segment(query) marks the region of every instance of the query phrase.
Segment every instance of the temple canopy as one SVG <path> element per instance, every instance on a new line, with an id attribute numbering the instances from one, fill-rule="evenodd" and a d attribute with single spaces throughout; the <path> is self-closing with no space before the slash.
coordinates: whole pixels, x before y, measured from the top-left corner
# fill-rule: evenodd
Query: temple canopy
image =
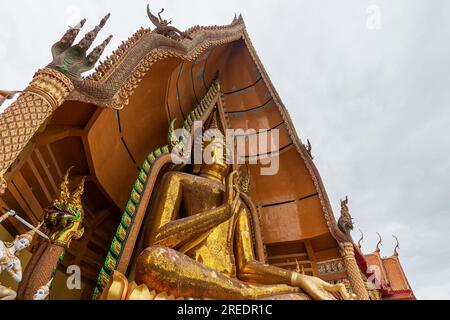
<path id="1" fill-rule="evenodd" d="M 83 298 L 91 294 L 128 200 L 142 165 L 150 152 L 167 143 L 167 128 L 173 119 L 183 122 L 205 96 L 215 79 L 219 80 L 228 126 L 233 129 L 256 130 L 248 139 L 262 131 L 280 130 L 280 144 L 271 146 L 269 157 L 279 155 L 279 171 L 274 175 L 261 175 L 261 163 L 249 165 L 251 181 L 249 194 L 257 208 L 266 262 L 288 269 L 298 269 L 307 274 L 318 276 L 325 280 L 334 281 L 346 278 L 339 243 L 348 242 L 347 236 L 339 229 L 318 171 L 313 162 L 309 146 L 305 147 L 298 136 L 287 111 L 257 55 L 246 31 L 243 19 L 239 15 L 229 26 L 195 27 L 181 33 L 164 34 L 141 29 L 124 43 L 88 77 L 71 79 L 75 88 L 32 138 L 6 173 L 8 188 L 0 200 L 0 205 L 24 213 L 35 225 L 41 220 L 43 211 L 55 197 L 58 191 L 58 182 L 69 167 L 74 166 L 71 188 L 75 188 L 83 176 L 87 176 L 83 201 L 85 208 L 85 232 L 82 240 L 73 242 L 66 255 L 64 265 L 80 264 L 86 288 Z M 398 270 L 394 274 L 403 274 L 394 258 L 373 262 L 384 266 L 383 270 Z M 12 234 L 24 231 L 22 226 L 12 219 L 4 224 Z M 251 148 L 247 148 L 246 159 L 258 156 Z M 395 285 L 397 277 L 388 281 Z M 398 284 L 398 290 L 403 290 L 404 285 Z"/>

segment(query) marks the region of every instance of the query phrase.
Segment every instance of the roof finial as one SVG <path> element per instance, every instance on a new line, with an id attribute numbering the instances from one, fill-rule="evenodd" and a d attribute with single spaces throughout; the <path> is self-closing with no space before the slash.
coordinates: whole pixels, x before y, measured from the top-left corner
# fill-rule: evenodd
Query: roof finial
<path id="1" fill-rule="evenodd" d="M 307 144 L 305 146 L 306 149 L 308 154 L 313 161 L 314 158 L 312 154 L 312 145 L 309 139 L 307 139 Z"/>
<path id="2" fill-rule="evenodd" d="M 396 256 L 398 256 L 398 251 L 396 250 L 400 249 L 399 245 L 399 241 L 397 237 L 395 235 L 391 235 L 395 238 L 396 242 L 396 246 L 395 246 L 393 255 Z"/>
<path id="3" fill-rule="evenodd" d="M 162 8 L 158 14 L 158 16 L 161 22 L 161 20 L 163 20 L 161 16 L 161 15 L 164 11 L 166 9 Z M 170 22 L 169 23 L 170 25 Z"/>
<path id="4" fill-rule="evenodd" d="M 192 40 L 192 39 L 187 33 L 183 32 L 176 28 L 170 25 L 173 21 L 168 21 L 162 18 L 161 15 L 164 11 L 163 7 L 156 17 L 150 10 L 150 6 L 148 3 L 147 8 L 147 14 L 150 20 L 156 27 L 153 31 L 154 32 L 177 41 L 182 40 L 186 38 Z"/>
<path id="5" fill-rule="evenodd" d="M 349 241 L 353 242 L 351 236 L 351 230 L 352 232 L 354 226 L 353 224 L 353 220 L 349 212 L 348 203 L 348 196 L 346 196 L 345 199 L 340 201 L 341 207 L 341 214 L 339 218 L 337 223 L 339 228 L 346 236 Z"/>
<path id="6" fill-rule="evenodd" d="M 361 229 L 359 229 L 359 231 L 361 235 L 360 239 L 358 241 L 358 246 L 361 250 L 362 247 L 362 243 L 364 238 L 364 235 Z"/>
<path id="7" fill-rule="evenodd" d="M 377 232 L 376 232 L 379 238 L 379 240 L 376 246 L 376 252 L 380 252 L 381 250 L 380 251 L 380 247 L 382 244 L 382 239 L 381 235 Z"/>

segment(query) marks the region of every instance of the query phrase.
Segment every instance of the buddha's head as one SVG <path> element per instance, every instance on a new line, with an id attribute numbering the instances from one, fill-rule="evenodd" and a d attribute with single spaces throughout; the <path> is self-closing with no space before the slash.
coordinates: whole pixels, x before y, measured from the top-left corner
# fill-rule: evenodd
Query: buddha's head
<path id="1" fill-rule="evenodd" d="M 222 131 L 220 130 L 218 126 L 216 113 L 214 113 L 210 128 L 203 136 L 203 152 L 202 163 L 200 169 L 200 176 L 208 178 L 216 181 L 224 184 L 224 182 L 229 170 L 229 166 L 226 162 L 226 147 L 225 138 Z"/>

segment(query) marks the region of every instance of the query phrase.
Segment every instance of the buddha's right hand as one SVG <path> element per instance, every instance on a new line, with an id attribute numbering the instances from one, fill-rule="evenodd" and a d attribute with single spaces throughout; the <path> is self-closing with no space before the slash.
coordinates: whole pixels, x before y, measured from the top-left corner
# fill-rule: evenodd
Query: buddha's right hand
<path id="1" fill-rule="evenodd" d="M 226 201 L 225 205 L 227 208 L 226 212 L 227 216 L 231 218 L 235 213 L 239 211 L 240 205 L 240 192 L 236 185 L 235 180 L 235 179 L 237 175 L 237 171 L 232 171 L 228 176 L 226 182 L 226 188 L 225 197 Z"/>

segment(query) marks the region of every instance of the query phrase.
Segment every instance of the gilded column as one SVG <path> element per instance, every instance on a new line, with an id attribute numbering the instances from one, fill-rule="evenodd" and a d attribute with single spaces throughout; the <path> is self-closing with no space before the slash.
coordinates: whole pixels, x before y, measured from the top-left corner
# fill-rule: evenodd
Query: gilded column
<path id="1" fill-rule="evenodd" d="M 36 73 L 31 83 L 12 105 L 0 114 L 0 178 L 1 182 L 0 195 L 5 191 L 6 185 L 4 178 L 4 174 L 36 132 L 45 121 L 62 103 L 69 93 L 73 91 L 74 87 L 71 80 L 66 76 L 60 72 L 49 68 L 45 68 Z"/>
<path id="2" fill-rule="evenodd" d="M 355 257 L 353 244 L 350 242 L 344 242 L 341 248 L 341 254 L 345 265 L 348 278 L 353 291 L 356 295 L 359 300 L 369 300 L 369 295 L 367 290 L 360 270 L 357 264 Z"/>

